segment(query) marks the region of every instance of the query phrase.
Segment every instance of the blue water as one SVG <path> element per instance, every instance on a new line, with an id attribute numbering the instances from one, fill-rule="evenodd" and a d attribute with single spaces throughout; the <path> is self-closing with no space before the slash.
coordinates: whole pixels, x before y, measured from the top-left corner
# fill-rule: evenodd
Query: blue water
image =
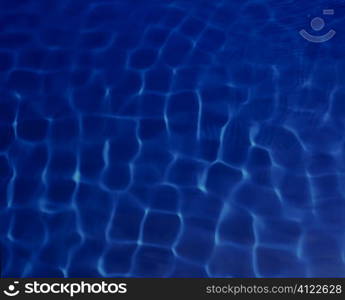
<path id="1" fill-rule="evenodd" d="M 1 277 L 345 277 L 345 85 L 345 7 L 341 1 L 257 0 L 140 1 L 128 0 L 0 0 L 0 251 Z M 313 34 L 322 34 L 333 28 L 338 33 L 329 42 L 314 44 L 305 40 L 297 33 L 303 28 Z M 327 25 L 320 33 L 313 32 L 309 22 L 316 16 L 323 17 Z M 335 9 L 334 16 L 322 16 L 322 9 Z"/>

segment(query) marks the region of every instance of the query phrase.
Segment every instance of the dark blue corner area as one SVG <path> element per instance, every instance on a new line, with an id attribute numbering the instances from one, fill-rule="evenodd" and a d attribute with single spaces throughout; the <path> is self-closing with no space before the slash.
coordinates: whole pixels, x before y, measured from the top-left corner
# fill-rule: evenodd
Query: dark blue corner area
<path id="1" fill-rule="evenodd" d="M 0 247 L 1 277 L 345 277 L 345 6 L 343 1 L 255 0 L 141 0 L 0 0 Z M 337 32 L 330 40 L 315 44 L 299 34 L 302 29 L 315 36 Z M 325 9 L 332 9 L 334 14 L 323 13 Z"/>

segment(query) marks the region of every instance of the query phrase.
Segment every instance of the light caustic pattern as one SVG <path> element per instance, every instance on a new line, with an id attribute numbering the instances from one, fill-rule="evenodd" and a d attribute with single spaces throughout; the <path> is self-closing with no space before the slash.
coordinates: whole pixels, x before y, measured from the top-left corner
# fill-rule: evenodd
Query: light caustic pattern
<path id="1" fill-rule="evenodd" d="M 277 277 L 345 276 L 345 219 L 344 178 L 345 170 L 344 135 L 345 99 L 344 22 L 345 10 L 340 1 L 209 1 L 138 1 L 94 0 L 46 1 L 0 0 L 0 210 L 1 276 L 6 277 Z M 335 9 L 335 16 L 325 16 L 325 30 L 336 29 L 337 34 L 332 40 L 322 44 L 309 43 L 298 34 L 301 29 L 311 30 L 310 19 L 322 15 L 323 9 Z"/>

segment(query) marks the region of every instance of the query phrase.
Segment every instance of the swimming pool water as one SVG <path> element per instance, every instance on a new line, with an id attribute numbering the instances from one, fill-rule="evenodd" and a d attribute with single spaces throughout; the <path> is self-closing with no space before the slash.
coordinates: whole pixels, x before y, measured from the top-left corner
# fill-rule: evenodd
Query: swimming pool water
<path id="1" fill-rule="evenodd" d="M 143 1 L 95 0 L 0 0 L 0 252 L 2 277 L 345 277 L 345 138 L 345 86 L 344 33 L 345 7 L 341 1 L 253 0 Z M 326 26 L 322 34 L 333 28 L 338 33 L 331 41 L 317 44 L 306 41 L 297 33 L 304 28 L 311 33 L 310 20 L 317 16 L 325 18 Z M 322 16 L 323 9 L 335 9 L 334 16 Z"/>

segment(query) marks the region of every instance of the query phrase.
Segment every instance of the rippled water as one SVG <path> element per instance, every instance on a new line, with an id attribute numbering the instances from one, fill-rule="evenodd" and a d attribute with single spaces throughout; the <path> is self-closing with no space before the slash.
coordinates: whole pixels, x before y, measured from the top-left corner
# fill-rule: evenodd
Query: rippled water
<path id="1" fill-rule="evenodd" d="M 345 125 L 344 26 L 345 8 L 341 1 L 255 0 L 192 1 L 40 0 L 0 0 L 0 229 L 2 277 L 111 277 L 280 277 L 345 276 L 345 208 L 344 179 L 345 170 L 344 133 Z M 338 32 L 333 39 L 321 44 L 309 43 L 297 33 L 304 28 L 311 33 L 310 20 L 318 15 L 327 22 L 322 34 L 332 28 Z M 335 9 L 334 16 L 322 16 L 322 9 Z"/>

